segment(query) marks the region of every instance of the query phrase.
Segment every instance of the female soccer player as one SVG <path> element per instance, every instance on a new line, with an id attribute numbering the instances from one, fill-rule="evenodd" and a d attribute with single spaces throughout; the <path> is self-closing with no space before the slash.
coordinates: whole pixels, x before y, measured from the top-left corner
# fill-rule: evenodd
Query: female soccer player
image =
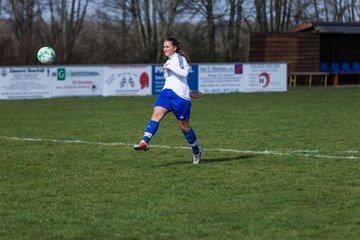
<path id="1" fill-rule="evenodd" d="M 169 58 L 163 66 L 165 79 L 165 83 L 162 90 L 154 104 L 153 112 L 150 120 L 145 130 L 143 139 L 138 144 L 134 146 L 134 150 L 143 150 L 145 151 L 149 150 L 149 143 L 151 139 L 155 134 L 161 121 L 168 112 L 173 112 L 176 117 L 177 123 L 181 129 L 186 139 L 192 148 L 193 158 L 193 164 L 198 164 L 200 161 L 202 152 L 202 148 L 197 143 L 196 135 L 194 131 L 190 126 L 189 122 L 191 103 L 191 97 L 196 98 L 201 97 L 201 93 L 197 92 L 190 93 L 190 89 L 187 82 L 187 77 L 189 73 L 188 56 L 183 52 L 181 43 L 174 38 L 168 38 L 164 41 L 163 48 L 164 54 Z"/>

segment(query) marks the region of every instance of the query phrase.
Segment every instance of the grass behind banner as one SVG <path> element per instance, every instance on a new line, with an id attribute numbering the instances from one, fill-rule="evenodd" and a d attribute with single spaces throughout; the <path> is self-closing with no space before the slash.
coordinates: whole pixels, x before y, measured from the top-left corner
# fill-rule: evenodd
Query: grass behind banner
<path id="1" fill-rule="evenodd" d="M 201 100 L 193 101 L 191 123 L 198 136 L 198 142 L 205 148 L 201 165 L 191 165 L 191 149 L 172 149 L 153 147 L 149 152 L 135 152 L 130 145 L 139 141 L 151 114 L 154 97 L 61 98 L 55 99 L 0 101 L 1 116 L 0 121 L 0 239 L 286 239 L 357 239 L 360 233 L 360 167 L 359 106 L 360 92 L 358 88 L 318 88 L 308 89 L 301 88 L 284 93 L 265 93 L 205 95 Z M 188 146 L 171 113 L 161 124 L 151 144 L 174 147 Z M 245 150 L 243 152 L 223 152 L 215 149 Z M 101 145 L 100 143 L 122 143 L 126 145 Z M 71 140 L 76 142 L 56 142 L 48 140 Z M 9 139 L 5 137 L 16 137 L 24 140 Z M 92 143 L 82 143 L 75 140 L 87 141 Z"/>

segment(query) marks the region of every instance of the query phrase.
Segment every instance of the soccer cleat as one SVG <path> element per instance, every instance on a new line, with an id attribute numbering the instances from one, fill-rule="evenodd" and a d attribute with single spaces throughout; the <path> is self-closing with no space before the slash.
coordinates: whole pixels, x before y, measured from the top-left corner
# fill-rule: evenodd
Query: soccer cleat
<path id="1" fill-rule="evenodd" d="M 197 154 L 193 154 L 193 164 L 199 164 L 201 159 L 202 151 L 202 149 L 199 145 L 199 152 Z"/>
<path id="2" fill-rule="evenodd" d="M 139 144 L 133 146 L 134 149 L 138 151 L 141 150 L 145 151 L 149 150 L 149 144 L 147 143 L 143 140 L 141 140 Z"/>

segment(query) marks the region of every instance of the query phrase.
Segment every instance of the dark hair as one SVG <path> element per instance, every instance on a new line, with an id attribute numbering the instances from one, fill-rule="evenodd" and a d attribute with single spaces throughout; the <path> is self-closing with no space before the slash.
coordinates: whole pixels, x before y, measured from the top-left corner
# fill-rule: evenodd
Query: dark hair
<path id="1" fill-rule="evenodd" d="M 190 62 L 190 60 L 187 54 L 184 52 L 181 42 L 177 40 L 173 37 L 169 37 L 164 40 L 166 41 L 168 41 L 172 42 L 173 46 L 177 47 L 176 48 L 176 53 L 177 53 L 182 56 L 188 61 L 186 62 Z"/>

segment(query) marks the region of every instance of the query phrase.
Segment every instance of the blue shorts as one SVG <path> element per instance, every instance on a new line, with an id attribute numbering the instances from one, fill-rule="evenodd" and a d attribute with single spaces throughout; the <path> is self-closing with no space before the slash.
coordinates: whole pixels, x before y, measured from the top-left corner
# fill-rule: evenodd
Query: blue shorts
<path id="1" fill-rule="evenodd" d="M 172 90 L 168 89 L 163 89 L 165 90 L 162 90 L 154 104 L 154 107 L 159 106 L 167 109 L 175 114 L 177 120 L 189 120 L 190 116 L 191 101 L 187 100 L 184 99 L 175 94 Z"/>

